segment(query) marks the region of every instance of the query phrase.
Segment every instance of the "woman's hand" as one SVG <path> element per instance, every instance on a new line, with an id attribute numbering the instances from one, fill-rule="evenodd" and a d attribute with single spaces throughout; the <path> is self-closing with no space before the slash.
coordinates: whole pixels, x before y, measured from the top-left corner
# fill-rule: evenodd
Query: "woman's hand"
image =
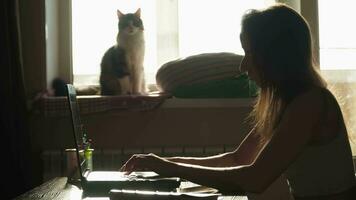
<path id="1" fill-rule="evenodd" d="M 163 159 L 158 156 L 154 154 L 150 153 L 151 154 L 136 154 L 131 157 L 121 168 L 120 171 L 126 172 L 126 174 L 129 174 L 134 171 L 153 171 L 157 172 L 158 169 L 160 169 L 160 167 L 164 161 Z"/>

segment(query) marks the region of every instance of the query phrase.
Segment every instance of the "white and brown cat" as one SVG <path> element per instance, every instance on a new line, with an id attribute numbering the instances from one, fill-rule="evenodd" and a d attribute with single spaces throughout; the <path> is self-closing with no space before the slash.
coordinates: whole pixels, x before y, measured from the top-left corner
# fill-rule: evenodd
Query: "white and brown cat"
<path id="1" fill-rule="evenodd" d="M 134 13 L 124 14 L 117 9 L 117 15 L 119 20 L 118 27 L 117 44 L 107 50 L 104 55 L 101 62 L 101 72 L 100 77 L 101 95 L 112 95 L 135 94 L 142 94 L 146 92 L 145 86 L 143 62 L 144 62 L 145 45 L 144 36 L 144 27 L 141 18 L 141 10 L 139 9 Z"/>

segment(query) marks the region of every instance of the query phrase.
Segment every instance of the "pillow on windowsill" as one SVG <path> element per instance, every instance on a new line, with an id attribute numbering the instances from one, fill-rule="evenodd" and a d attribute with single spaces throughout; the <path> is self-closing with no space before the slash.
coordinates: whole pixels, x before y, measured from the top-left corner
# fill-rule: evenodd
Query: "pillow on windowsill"
<path id="1" fill-rule="evenodd" d="M 208 53 L 191 56 L 166 63 L 159 69 L 156 75 L 156 80 L 158 89 L 163 92 L 170 93 L 175 97 L 184 98 L 243 98 L 254 97 L 257 92 L 257 88 L 254 82 L 250 81 L 246 75 L 239 76 L 239 72 L 238 69 L 243 56 L 232 53 L 223 52 L 219 53 Z"/>

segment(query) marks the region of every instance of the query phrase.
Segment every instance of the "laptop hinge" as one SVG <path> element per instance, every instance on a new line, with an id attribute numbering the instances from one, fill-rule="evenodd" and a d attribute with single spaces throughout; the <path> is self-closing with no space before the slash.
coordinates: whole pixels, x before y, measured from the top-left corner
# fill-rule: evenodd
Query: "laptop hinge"
<path id="1" fill-rule="evenodd" d="M 88 177 L 88 176 L 90 172 L 89 168 L 88 170 L 87 168 L 84 173 L 83 177 Z"/>

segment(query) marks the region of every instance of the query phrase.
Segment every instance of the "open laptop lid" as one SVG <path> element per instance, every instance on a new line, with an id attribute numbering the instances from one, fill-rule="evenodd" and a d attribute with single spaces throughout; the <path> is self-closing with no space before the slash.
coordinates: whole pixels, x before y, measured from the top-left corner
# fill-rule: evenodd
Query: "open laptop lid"
<path id="1" fill-rule="evenodd" d="M 80 118 L 79 106 L 77 102 L 76 93 L 74 86 L 70 84 L 67 84 L 67 96 L 72 123 L 73 135 L 76 151 L 77 156 L 77 160 L 80 172 L 80 177 L 83 182 L 84 180 L 84 173 L 88 170 L 86 161 L 84 158 L 84 149 L 86 141 L 86 135 L 83 129 L 83 125 Z"/>

